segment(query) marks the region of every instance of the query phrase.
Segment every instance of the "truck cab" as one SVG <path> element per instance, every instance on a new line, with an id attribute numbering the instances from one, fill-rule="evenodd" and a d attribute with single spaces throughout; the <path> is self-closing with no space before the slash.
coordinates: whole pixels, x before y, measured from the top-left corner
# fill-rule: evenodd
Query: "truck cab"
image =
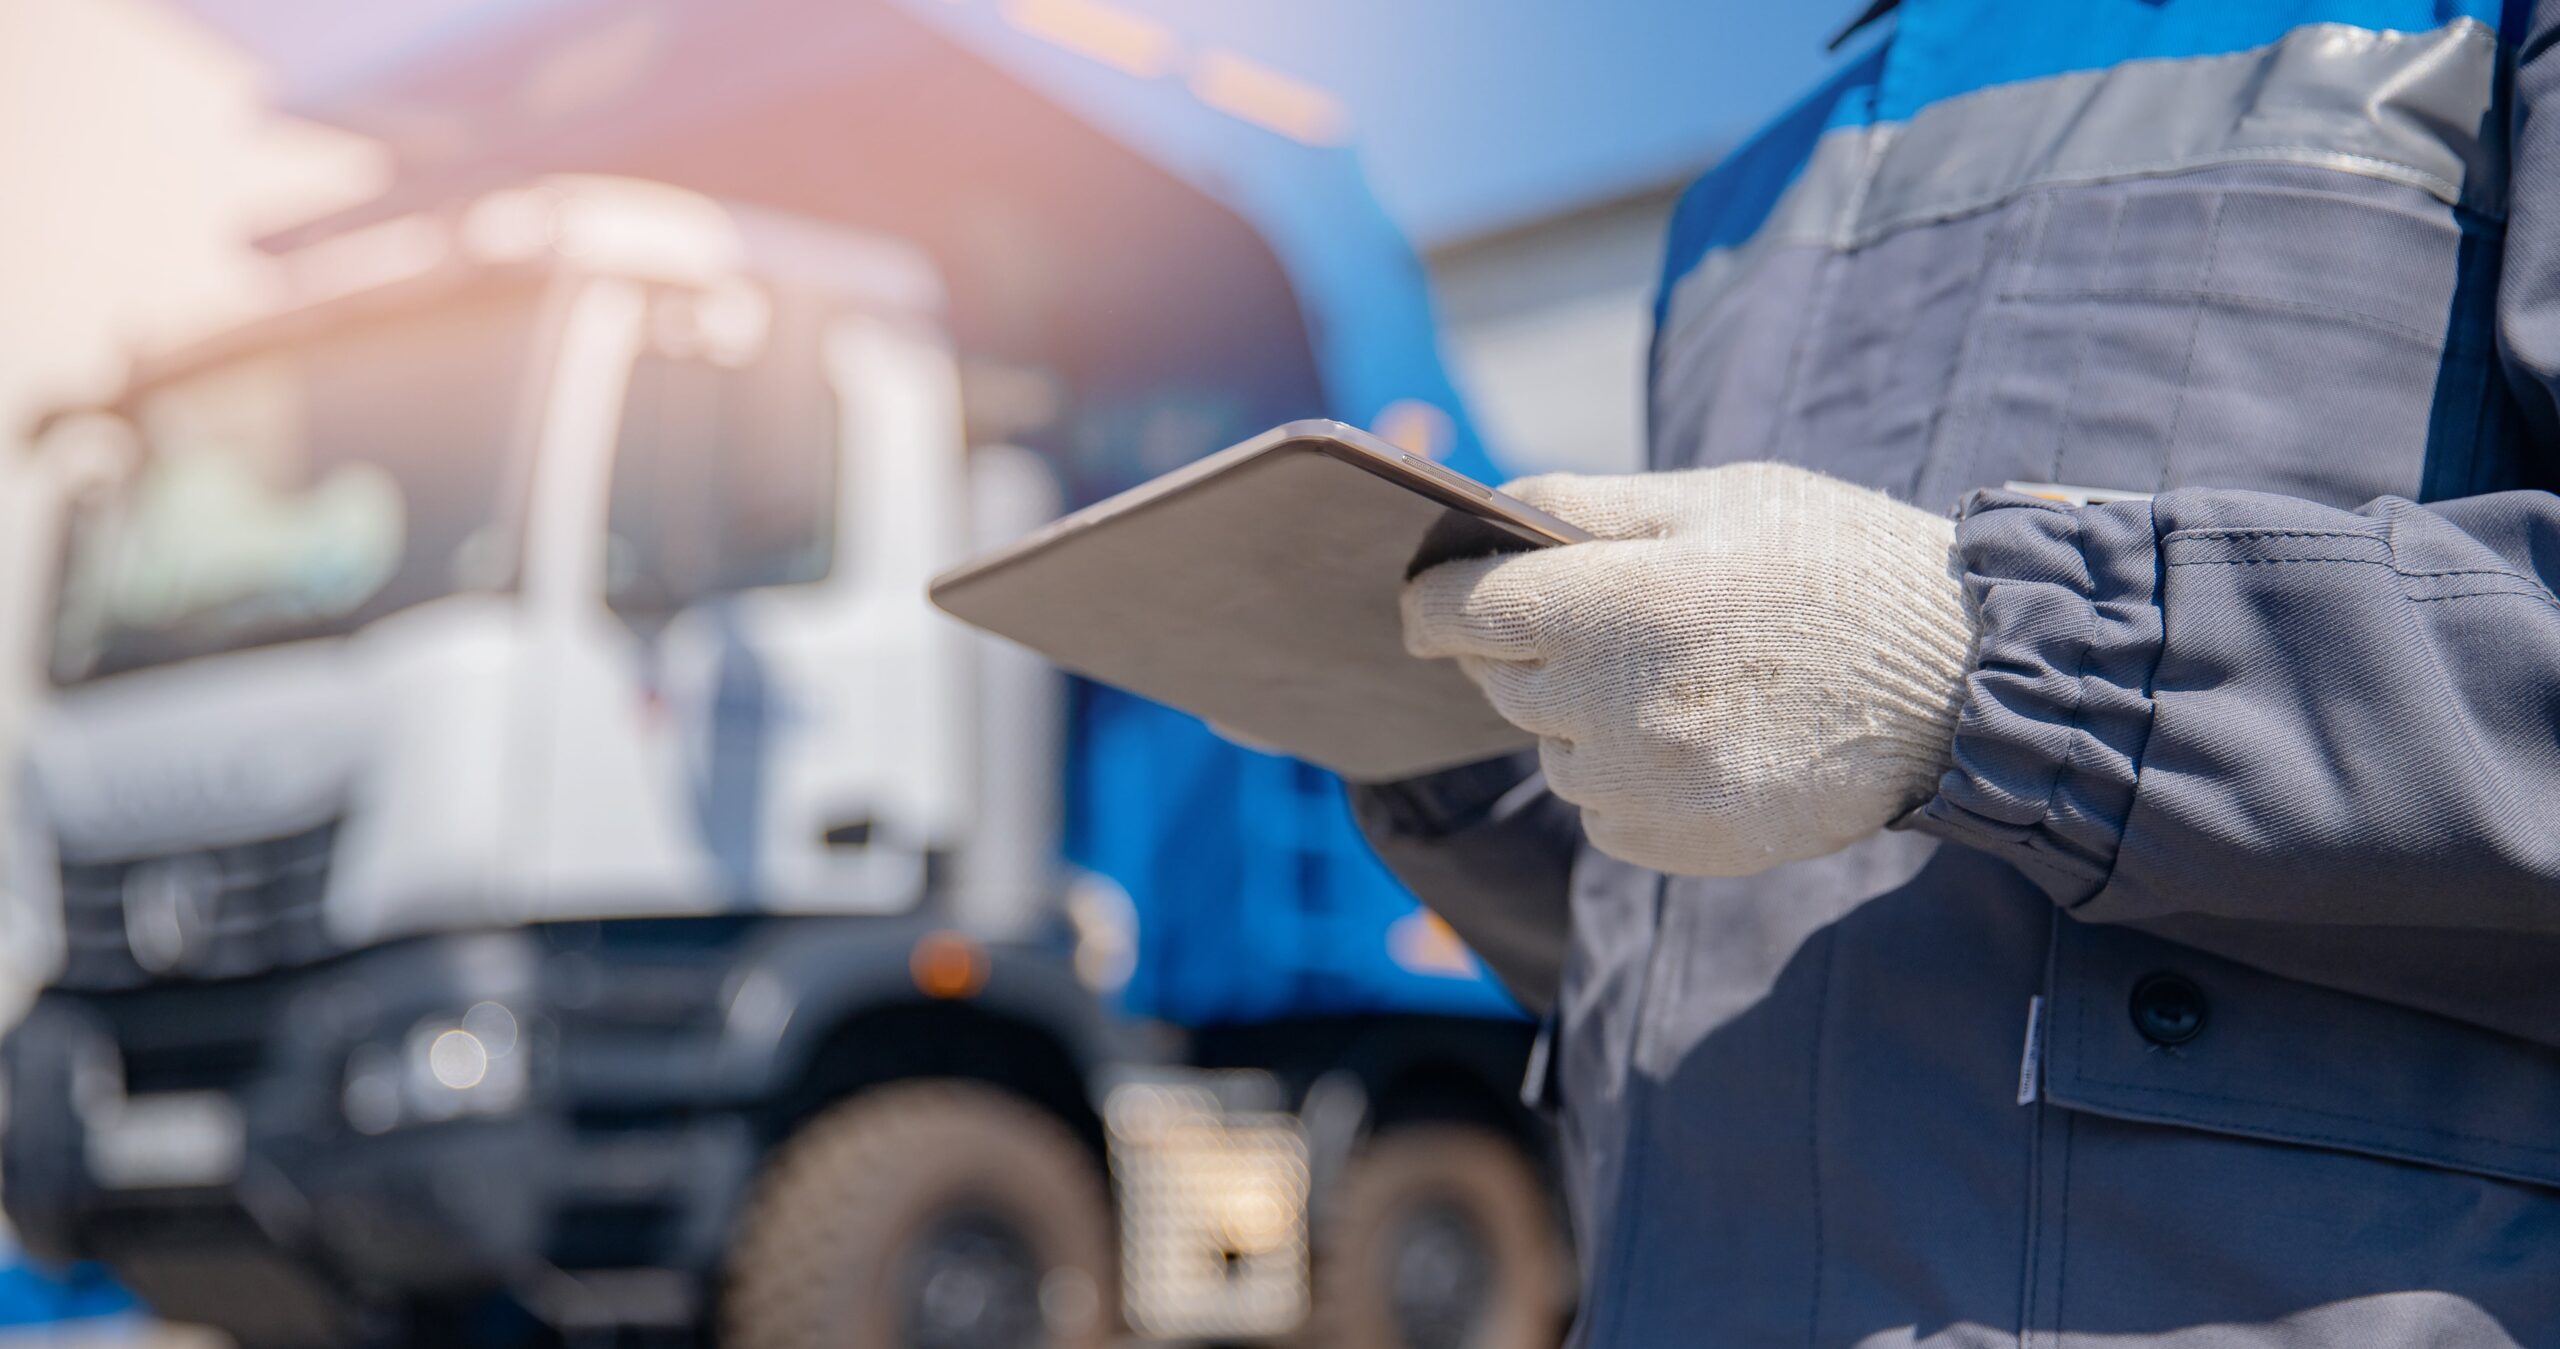
<path id="1" fill-rule="evenodd" d="M 448 223 L 410 217 L 331 243 L 300 265 L 321 284 L 360 247 L 419 270 L 324 298 L 142 370 L 118 408 L 131 449 L 104 455 L 68 515 L 50 665 L 60 696 L 31 742 L 32 782 L 65 864 L 291 840 L 329 862 L 299 932 L 191 922 L 189 867 L 145 867 L 144 892 L 174 896 L 141 952 L 75 910 L 63 936 L 74 977 L 107 982 L 192 969 L 228 974 L 413 933 L 576 916 L 808 910 L 908 912 L 963 848 L 971 783 L 968 647 L 923 601 L 923 580 L 967 546 L 967 466 L 956 368 L 938 325 L 932 268 L 896 245 L 633 183 L 552 182 L 478 199 Z M 447 234 L 456 255 L 427 259 L 426 230 Z"/>

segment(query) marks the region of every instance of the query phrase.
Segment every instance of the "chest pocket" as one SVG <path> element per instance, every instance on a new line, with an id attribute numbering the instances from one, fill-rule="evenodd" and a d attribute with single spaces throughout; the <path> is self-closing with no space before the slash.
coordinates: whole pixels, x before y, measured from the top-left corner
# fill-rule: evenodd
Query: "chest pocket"
<path id="1" fill-rule="evenodd" d="M 2157 1327 L 2281 1323 L 2287 1332 L 2190 1343 L 2560 1344 L 2560 1298 L 2551 1275 L 2560 1209 L 2560 1051 L 2472 1024 L 2283 978 L 2126 928 L 2058 921 L 2043 1038 L 2044 1144 L 2038 1155 L 2029 1319 L 2062 1346 L 2170 1342 L 2091 1333 Z"/>
<path id="2" fill-rule="evenodd" d="M 2427 490 L 2430 452 L 2462 474 L 2493 430 L 2486 422 L 2496 358 L 2484 300 L 2494 292 L 2494 230 L 2406 187 L 2315 169 L 2256 166 L 2040 191 L 2011 204 L 1987 249 L 1981 287 L 1917 489 L 1925 502 L 2012 480 L 2146 492 L 2177 486 L 2248 487 L 2349 506 L 2386 493 L 2415 496 Z"/>
<path id="3" fill-rule="evenodd" d="M 2267 974 L 2188 946 L 2119 927 L 2065 921 L 2057 926 L 2045 1040 L 2044 1090 L 2057 1104 L 2116 1117 L 2330 1149 L 2515 1180 L 2560 1190 L 2560 1051 L 2446 1017 Z"/>

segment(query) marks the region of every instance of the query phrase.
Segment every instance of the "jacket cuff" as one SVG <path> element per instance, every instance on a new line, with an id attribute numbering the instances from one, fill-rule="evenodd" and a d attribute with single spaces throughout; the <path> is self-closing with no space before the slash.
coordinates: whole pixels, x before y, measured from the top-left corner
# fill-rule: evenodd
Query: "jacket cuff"
<path id="1" fill-rule="evenodd" d="M 2132 806 L 2141 757 L 2153 720 L 2152 683 L 2162 644 L 2157 535 L 2150 501 L 2125 501 L 2077 508 L 2008 493 L 1982 492 L 1968 500 L 1957 528 L 1957 554 L 1982 636 L 1953 741 L 1953 759 L 1934 797 L 1904 821 L 1911 827 L 1994 854 L 2020 868 L 2066 907 L 2084 902 L 2108 881 Z"/>

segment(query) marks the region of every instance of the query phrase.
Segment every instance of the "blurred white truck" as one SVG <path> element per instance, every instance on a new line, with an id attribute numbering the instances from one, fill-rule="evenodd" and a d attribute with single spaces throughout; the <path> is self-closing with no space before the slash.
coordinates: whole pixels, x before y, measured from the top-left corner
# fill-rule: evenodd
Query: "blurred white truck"
<path id="1" fill-rule="evenodd" d="M 52 417 L 36 453 L 63 493 L 46 699 L 23 750 L 11 888 L 53 974 L 8 1048 L 7 1210 L 38 1253 L 103 1258 L 158 1311 L 217 1323 L 251 1346 L 487 1342 L 719 1324 L 731 1345 L 1087 1346 L 1118 1332 L 1248 1338 L 1297 1332 L 1309 1314 L 1310 1191 L 1339 1191 L 1349 1255 L 1315 1312 L 1354 1342 L 1499 1347 L 1551 1339 L 1565 1297 L 1562 1255 L 1528 1123 L 1503 1106 L 1429 1111 L 1388 1146 L 1365 1146 L 1395 1073 L 1325 1070 L 1327 1050 L 1177 1065 L 1093 996 L 1128 970 L 1127 900 L 1059 862 L 1063 690 L 1054 674 L 931 613 L 923 584 L 943 564 L 1054 512 L 1057 486 L 1038 459 L 973 436 L 935 264 L 900 242 L 632 180 L 558 177 L 360 226 L 292 254 L 301 303 L 140 368 L 114 404 Z M 1506 1090 L 1525 1027 L 1436 1019 L 1366 1030 L 1364 1054 L 1429 1055 L 1432 1091 Z"/>

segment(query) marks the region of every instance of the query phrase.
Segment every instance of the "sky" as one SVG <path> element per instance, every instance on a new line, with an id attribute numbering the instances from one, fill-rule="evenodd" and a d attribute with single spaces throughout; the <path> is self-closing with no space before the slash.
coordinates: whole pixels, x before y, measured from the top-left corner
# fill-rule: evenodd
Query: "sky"
<path id="1" fill-rule="evenodd" d="M 1584 201 L 1688 176 L 1808 87 L 1830 64 L 1821 44 L 1857 7 L 1853 0 L 1171 0 L 1114 0 L 1171 26 L 1193 45 L 1222 45 L 1337 95 L 1375 191 L 1392 216 L 1423 246 L 1478 234 Z M 414 34 L 561 3 L 552 0 L 174 0 L 276 60 L 305 67 L 361 66 Z"/>

